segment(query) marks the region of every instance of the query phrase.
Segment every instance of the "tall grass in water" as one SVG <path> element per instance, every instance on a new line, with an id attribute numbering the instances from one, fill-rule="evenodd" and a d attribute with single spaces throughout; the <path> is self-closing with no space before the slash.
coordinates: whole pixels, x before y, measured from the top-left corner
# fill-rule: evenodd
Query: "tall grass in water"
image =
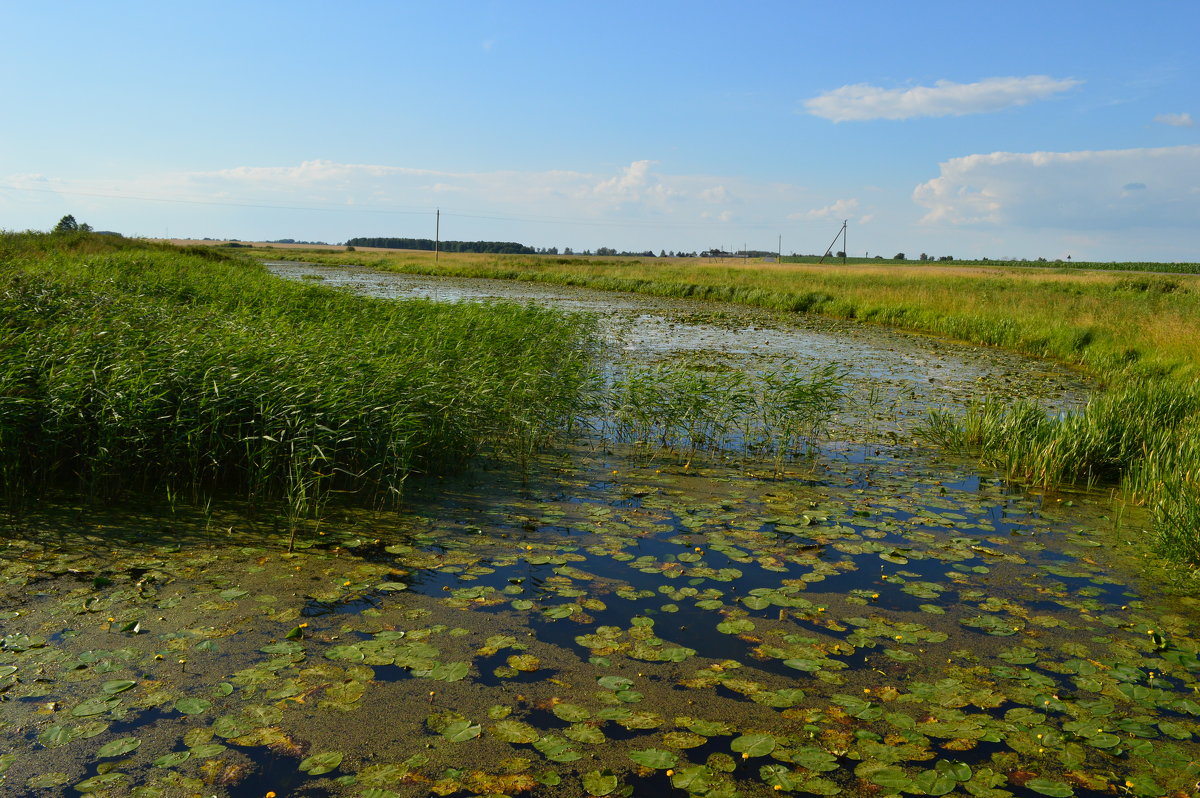
<path id="1" fill-rule="evenodd" d="M 373 300 L 273 278 L 259 266 L 203 251 L 189 252 L 91 236 L 0 235 L 0 498 L 11 508 L 51 487 L 81 489 L 97 497 L 167 492 L 200 501 L 211 495 L 235 495 L 259 503 L 282 503 L 293 518 L 314 511 L 333 494 L 352 494 L 362 501 L 380 503 L 398 499 L 410 474 L 450 469 L 485 449 L 503 456 L 525 451 L 575 418 L 577 398 L 590 376 L 589 323 L 585 318 L 514 305 L 461 305 Z"/>
<path id="2" fill-rule="evenodd" d="M 744 453 L 755 458 L 765 455 L 773 461 L 777 476 L 786 457 L 803 452 L 821 430 L 840 400 L 840 376 L 834 365 L 803 373 L 784 367 L 765 374 L 753 374 L 739 370 L 703 369 L 686 365 L 658 364 L 633 368 L 617 375 L 600 405 L 606 409 L 607 433 L 620 440 L 643 444 L 651 451 L 676 451 L 689 465 L 699 452 Z"/>
<path id="3" fill-rule="evenodd" d="M 1200 565 L 1200 413 L 1197 413 L 1174 429 L 1163 429 L 1146 441 L 1144 455 L 1131 469 L 1126 482 L 1132 494 L 1145 500 L 1151 508 L 1155 524 L 1155 534 L 1159 550 L 1171 558 Z"/>
<path id="4" fill-rule="evenodd" d="M 1156 543 L 1161 553 L 1174 559 L 1200 564 L 1200 383 L 1167 382 L 1135 379 L 1096 397 L 1080 410 L 1051 417 L 1037 404 L 1028 402 L 1006 405 L 993 401 L 976 404 L 959 417 L 945 411 L 932 411 L 921 434 L 930 441 L 952 448 L 979 451 L 984 463 L 1002 469 L 1020 481 L 1046 487 L 1065 484 L 1115 483 L 1122 479 L 1131 500 L 1148 504 L 1155 520 Z"/>

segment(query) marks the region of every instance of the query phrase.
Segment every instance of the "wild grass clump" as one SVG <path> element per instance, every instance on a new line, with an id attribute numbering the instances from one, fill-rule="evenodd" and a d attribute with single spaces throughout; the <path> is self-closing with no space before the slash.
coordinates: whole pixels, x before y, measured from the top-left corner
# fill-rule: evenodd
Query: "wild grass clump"
<path id="1" fill-rule="evenodd" d="M 293 518 L 314 512 L 335 493 L 377 504 L 397 499 L 410 475 L 452 469 L 482 451 L 518 458 L 576 418 L 580 393 L 591 378 L 590 322 L 583 317 L 508 304 L 444 304 L 374 300 L 274 278 L 258 265 L 202 250 L 193 252 L 88 236 L 65 237 L 0 234 L 0 447 L 1 498 L 11 509 L 53 487 L 81 490 L 97 497 L 170 494 L 200 501 L 214 495 L 239 496 L 256 503 L 281 501 Z"/>
<path id="2" fill-rule="evenodd" d="M 1049 416 L 1043 408 L 1030 401 L 1007 405 L 994 401 L 979 402 L 959 417 L 945 411 L 933 411 L 920 434 L 930 441 L 949 448 L 978 451 L 984 463 L 1001 469 L 1017 480 L 1037 486 L 1115 484 L 1122 479 L 1130 500 L 1148 505 L 1154 517 L 1157 548 L 1172 559 L 1200 564 L 1200 384 L 1134 379 L 1094 398 L 1080 410 Z"/>
<path id="3" fill-rule="evenodd" d="M 755 374 L 735 369 L 706 369 L 685 365 L 662 363 L 629 369 L 617 375 L 604 398 L 606 432 L 619 440 L 646 445 L 649 451 L 675 452 L 689 464 L 699 452 L 743 453 L 772 460 L 778 475 L 786 458 L 805 452 L 841 401 L 841 375 L 834 365 L 804 372 L 785 366 L 769 373 Z"/>
<path id="4" fill-rule="evenodd" d="M 1144 455 L 1131 469 L 1126 481 L 1131 496 L 1143 501 L 1150 507 L 1154 520 L 1156 543 L 1161 553 L 1175 560 L 1200 564 L 1200 413 L 1196 413 L 1174 429 L 1164 429 L 1145 441 Z"/>

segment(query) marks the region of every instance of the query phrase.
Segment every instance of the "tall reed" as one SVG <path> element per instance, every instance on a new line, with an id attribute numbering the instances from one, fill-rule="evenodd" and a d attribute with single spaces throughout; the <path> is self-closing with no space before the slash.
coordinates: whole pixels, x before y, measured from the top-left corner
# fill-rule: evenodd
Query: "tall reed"
<path id="1" fill-rule="evenodd" d="M 445 305 L 368 299 L 270 277 L 259 265 L 201 251 L 187 252 L 95 236 L 0 235 L 0 496 L 11 508 L 55 485 L 82 490 L 95 496 L 152 495 L 166 491 L 200 501 L 214 494 L 235 495 L 260 504 L 281 502 L 293 517 L 311 513 L 337 493 L 376 503 L 397 500 L 411 474 L 449 470 L 484 450 L 507 458 L 571 423 L 591 374 L 591 323 L 587 318 L 510 304 Z"/>
<path id="2" fill-rule="evenodd" d="M 674 452 L 688 464 L 702 451 L 772 460 L 778 476 L 785 458 L 806 452 L 841 401 L 841 375 L 834 365 L 803 372 L 787 364 L 767 373 L 753 373 L 736 369 L 700 368 L 686 364 L 663 363 L 627 369 L 616 374 L 601 403 L 607 433 L 616 439 L 645 445 L 650 452 Z"/>
<path id="3" fill-rule="evenodd" d="M 1021 402 L 1009 406 L 992 400 L 978 403 L 959 416 L 947 411 L 932 411 L 920 434 L 941 446 L 979 452 L 983 463 L 999 468 L 1020 481 L 1047 487 L 1066 484 L 1124 483 L 1130 501 L 1148 504 L 1155 520 L 1155 541 L 1162 554 L 1177 560 L 1200 564 L 1200 383 L 1169 382 L 1131 378 L 1125 384 L 1097 396 L 1080 410 L 1052 416 L 1034 402 Z"/>

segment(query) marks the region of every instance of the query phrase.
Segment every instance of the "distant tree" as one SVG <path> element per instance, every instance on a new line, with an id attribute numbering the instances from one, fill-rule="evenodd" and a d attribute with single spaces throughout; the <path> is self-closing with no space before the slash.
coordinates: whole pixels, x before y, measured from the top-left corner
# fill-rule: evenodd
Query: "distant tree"
<path id="1" fill-rule="evenodd" d="M 907 258 L 906 257 L 905 253 L 901 252 L 895 255 L 893 259 L 896 260 L 904 260 Z"/>
<path id="2" fill-rule="evenodd" d="M 68 214 L 62 217 L 54 228 L 53 232 L 58 233 L 74 232 L 80 230 L 79 225 L 73 215 Z"/>
<path id="3" fill-rule="evenodd" d="M 919 257 L 920 261 L 925 261 L 929 259 L 929 257 L 926 253 L 922 252 Z"/>
<path id="4" fill-rule="evenodd" d="M 845 258 L 847 254 L 843 251 L 839 251 L 836 253 L 836 257 L 841 258 Z"/>

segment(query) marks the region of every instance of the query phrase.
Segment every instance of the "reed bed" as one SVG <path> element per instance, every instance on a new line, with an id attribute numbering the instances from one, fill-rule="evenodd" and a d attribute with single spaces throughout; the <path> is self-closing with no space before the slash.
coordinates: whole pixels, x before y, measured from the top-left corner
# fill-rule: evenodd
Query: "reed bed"
<path id="1" fill-rule="evenodd" d="M 443 305 L 419 301 L 398 303 L 364 298 L 270 277 L 261 266 L 200 248 L 183 250 L 92 235 L 9 234 L 0 235 L 0 498 L 10 510 L 53 488 L 79 489 L 95 497 L 167 495 L 202 501 L 214 495 L 243 497 L 254 505 L 280 506 L 294 519 L 315 513 L 334 494 L 370 503 L 397 502 L 410 475 L 451 470 L 481 452 L 517 458 L 577 419 L 577 406 L 592 377 L 591 322 L 585 317 L 508 304 Z"/>
<path id="2" fill-rule="evenodd" d="M 699 368 L 685 364 L 664 363 L 627 369 L 616 376 L 603 399 L 603 432 L 616 439 L 646 447 L 646 452 L 675 454 L 689 464 L 700 453 L 742 454 L 756 459 L 769 458 L 778 477 L 786 460 L 807 454 L 841 400 L 841 375 L 833 365 L 805 372 L 788 363 L 770 372 L 755 374 L 736 369 Z"/>
<path id="3" fill-rule="evenodd" d="M 1127 499 L 1151 508 L 1156 547 L 1165 557 L 1200 566 L 1200 383 L 1165 382 L 1142 379 L 1100 394 L 1078 411 L 1052 416 L 1032 401 L 1008 405 L 986 400 L 958 415 L 942 411 L 932 411 L 920 434 L 926 439 L 949 448 L 980 453 L 982 461 L 1023 482 L 1049 488 L 1062 485 L 1115 484 L 1123 479 Z"/>

